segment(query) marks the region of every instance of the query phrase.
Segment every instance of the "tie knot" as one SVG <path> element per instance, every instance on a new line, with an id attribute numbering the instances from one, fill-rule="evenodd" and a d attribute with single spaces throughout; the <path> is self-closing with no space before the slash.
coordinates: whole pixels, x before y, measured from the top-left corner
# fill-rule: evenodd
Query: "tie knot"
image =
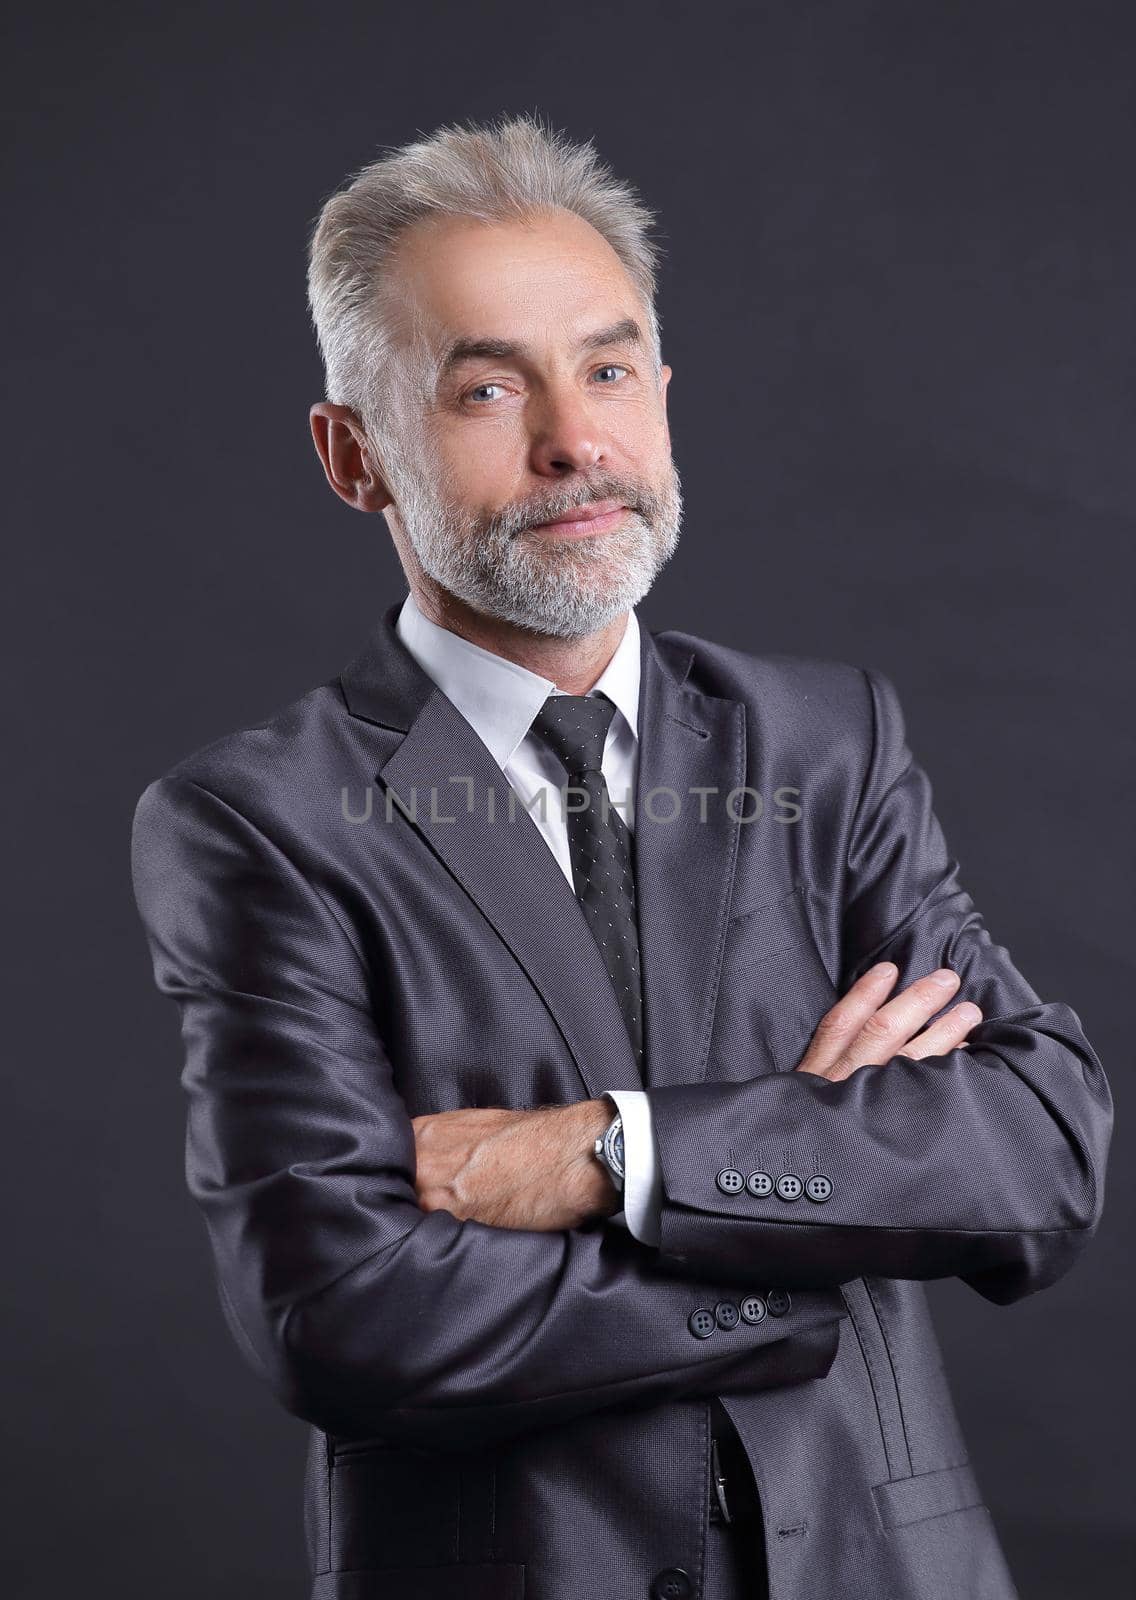
<path id="1" fill-rule="evenodd" d="M 571 775 L 592 771 L 600 771 L 606 735 L 617 707 L 603 692 L 591 696 L 553 695 L 548 697 L 532 724 L 531 731 L 543 738 L 553 749 Z"/>

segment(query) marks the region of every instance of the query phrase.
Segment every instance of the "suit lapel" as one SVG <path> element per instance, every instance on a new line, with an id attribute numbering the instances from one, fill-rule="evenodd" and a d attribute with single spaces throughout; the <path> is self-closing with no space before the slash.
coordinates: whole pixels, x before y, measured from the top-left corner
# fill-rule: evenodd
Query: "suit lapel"
<path id="1" fill-rule="evenodd" d="M 412 657 L 394 631 L 401 601 L 387 609 L 364 650 L 339 679 L 350 714 L 406 735 L 373 776 L 485 916 L 532 981 L 562 1033 L 591 1099 L 607 1088 L 644 1088 L 615 993 L 582 908 L 532 818 L 516 800 L 506 777 L 465 719 Z M 742 704 L 682 688 L 693 654 L 687 647 L 670 659 L 642 627 L 635 845 L 644 1010 L 647 1084 L 694 1081 L 704 1070 L 740 825 L 723 805 L 727 792 L 745 782 L 744 717 Z M 705 823 L 699 821 L 698 787 L 720 791 L 708 797 Z"/>
<path id="2" fill-rule="evenodd" d="M 667 664 L 672 647 L 643 631 L 643 675 L 641 683 L 635 836 L 634 840 L 645 1023 L 645 1071 L 648 1087 L 699 1081 L 705 1071 L 741 824 L 725 803 L 731 791 L 743 785 L 746 764 L 744 706 L 740 702 L 707 695 L 684 685 L 694 653 L 685 647 Z"/>

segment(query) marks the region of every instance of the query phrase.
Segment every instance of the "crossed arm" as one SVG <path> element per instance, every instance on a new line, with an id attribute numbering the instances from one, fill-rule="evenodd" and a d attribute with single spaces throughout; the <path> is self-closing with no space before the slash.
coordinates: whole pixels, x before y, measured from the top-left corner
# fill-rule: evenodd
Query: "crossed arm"
<path id="1" fill-rule="evenodd" d="M 609 1100 L 598 1099 L 532 1110 L 456 1109 L 412 1118 L 416 1147 L 416 1193 L 424 1211 L 442 1210 L 495 1227 L 538 1229 L 573 1228 L 619 1211 L 623 1199 L 593 1154 L 595 1139 L 604 1131 L 614 1112 Z M 869 969 L 821 1020 L 798 1070 L 838 1083 L 866 1065 L 883 1065 L 897 1057 L 917 1061 L 961 1046 L 971 1028 L 982 1018 L 979 1008 L 967 1001 L 941 1012 L 960 980 L 946 967 L 913 983 L 892 999 L 886 999 L 898 976 L 895 964 L 883 962 Z"/>

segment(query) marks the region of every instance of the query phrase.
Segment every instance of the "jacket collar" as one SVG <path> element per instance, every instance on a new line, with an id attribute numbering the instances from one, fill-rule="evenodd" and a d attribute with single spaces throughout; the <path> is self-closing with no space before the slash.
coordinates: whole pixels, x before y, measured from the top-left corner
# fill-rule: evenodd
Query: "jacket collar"
<path id="1" fill-rule="evenodd" d="M 396 623 L 405 600 L 392 604 L 384 612 L 362 648 L 340 675 L 340 684 L 351 715 L 403 732 L 408 732 L 422 706 L 438 686 L 420 666 L 398 636 Z M 676 689 L 682 689 L 694 660 L 694 651 L 653 635 L 639 623 L 640 687 L 637 735 L 641 728 L 647 656 L 654 656 L 658 670 L 666 675 Z"/>

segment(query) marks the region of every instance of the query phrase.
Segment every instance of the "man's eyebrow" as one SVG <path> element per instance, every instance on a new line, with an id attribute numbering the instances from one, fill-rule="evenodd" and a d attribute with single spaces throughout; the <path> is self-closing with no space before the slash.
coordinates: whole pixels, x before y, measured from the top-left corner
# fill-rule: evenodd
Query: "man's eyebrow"
<path id="1" fill-rule="evenodd" d="M 511 359 L 528 355 L 529 349 L 523 342 L 480 337 L 469 337 L 456 339 L 447 348 L 438 367 L 438 378 L 443 378 L 455 367 L 465 361 L 480 359 Z M 642 329 L 633 317 L 626 317 L 609 326 L 587 335 L 578 342 L 576 349 L 580 351 L 595 350 L 614 345 L 641 345 L 643 341 Z"/>

